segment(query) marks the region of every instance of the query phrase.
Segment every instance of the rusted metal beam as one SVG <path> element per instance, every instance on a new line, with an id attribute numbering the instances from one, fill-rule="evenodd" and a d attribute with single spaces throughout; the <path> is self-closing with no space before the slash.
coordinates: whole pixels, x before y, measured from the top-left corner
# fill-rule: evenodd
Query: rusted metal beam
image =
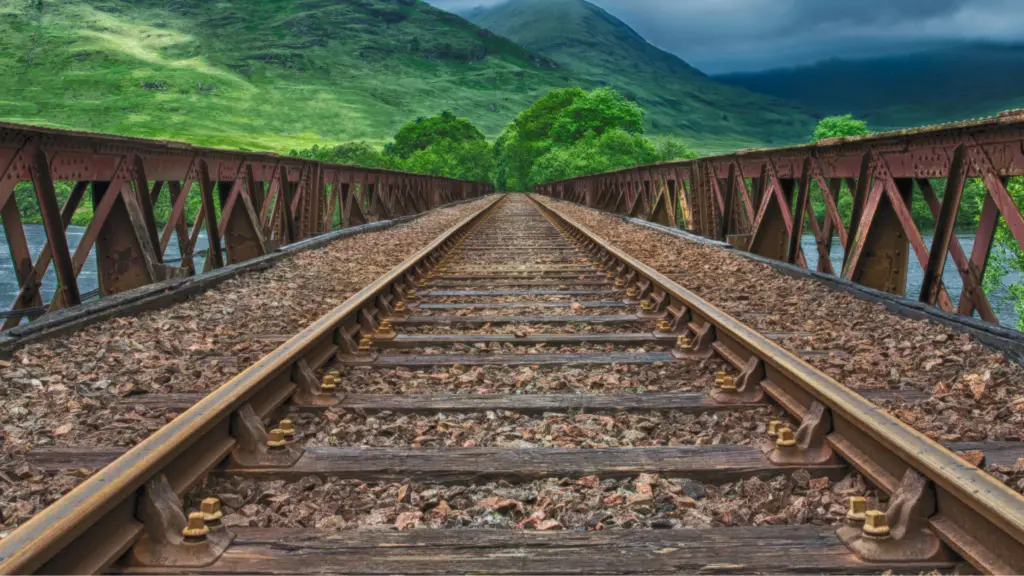
<path id="1" fill-rule="evenodd" d="M 29 318 L 39 317 L 41 280 L 52 260 L 61 286 L 48 307 L 52 310 L 78 303 L 75 281 L 96 246 L 102 296 L 184 273 L 194 273 L 192 258 L 198 234 L 205 228 L 211 240 L 207 269 L 224 265 L 219 245 L 225 246 L 232 264 L 267 252 L 267 239 L 278 234 L 272 248 L 325 232 L 334 224 L 327 203 L 341 202 L 339 182 L 358 168 L 266 154 L 196 147 L 185 144 L 0 123 L 0 213 L 20 290 L 12 309 L 32 308 Z M 403 214 L 419 213 L 440 203 L 439 190 L 461 188 L 460 198 L 492 191 L 489 185 L 438 177 L 379 170 L 374 172 L 398 187 L 386 200 L 389 207 L 398 203 Z M 33 185 L 48 240 L 33 264 L 14 193 L 17 185 Z M 73 253 L 68 256 L 67 224 L 92 183 L 93 216 Z M 366 222 L 358 202 L 373 195 L 363 189 L 358 197 L 344 208 L 344 226 Z M 189 232 L 184 211 L 196 182 L 203 209 Z M 162 264 L 173 233 L 178 233 L 182 269 Z M 154 207 L 166 185 L 171 200 L 168 221 L 159 228 Z M 71 195 L 62 208 L 58 207 L 57 182 L 75 182 Z M 5 329 L 22 321 L 14 314 L 5 320 Z M 217 213 L 215 186 L 220 186 L 221 214 Z M 327 181 L 332 183 L 337 200 L 327 195 Z"/>
<path id="2" fill-rule="evenodd" d="M 835 274 L 829 255 L 836 235 L 844 250 L 842 277 L 899 295 L 905 295 L 907 258 L 911 249 L 926 271 L 925 290 L 919 297 L 924 302 L 969 315 L 977 311 L 985 321 L 997 321 L 981 287 L 996 228 L 1001 218 L 1019 248 L 1024 250 L 1024 218 L 1007 189 L 1008 178 L 1024 175 L 1024 111 L 1011 111 L 989 119 L 853 138 L 834 139 L 806 145 L 747 151 L 693 160 L 629 168 L 539 185 L 535 191 L 572 201 L 581 201 L 566 190 L 586 191 L 585 204 L 624 215 L 651 217 L 657 208 L 657 190 L 648 190 L 649 175 L 674 174 L 678 205 L 689 231 L 709 238 L 724 239 L 764 256 L 805 266 L 799 240 L 808 215 L 819 253 L 818 271 Z M 956 184 L 972 177 L 983 181 L 988 191 L 972 255 L 968 258 L 953 233 L 963 184 Z M 919 192 L 939 223 L 934 243 L 927 247 L 909 209 Z M 941 280 L 946 255 L 951 255 L 964 282 L 959 304 L 955 307 Z M 940 205 L 928 179 L 947 178 L 952 203 Z M 844 223 L 838 208 L 843 182 L 853 197 L 853 208 L 849 223 Z M 825 207 L 823 225 L 819 225 L 811 200 L 813 183 L 820 189 Z M 746 224 L 740 216 L 738 204 L 746 210 Z M 792 190 L 799 180 L 795 207 Z"/>

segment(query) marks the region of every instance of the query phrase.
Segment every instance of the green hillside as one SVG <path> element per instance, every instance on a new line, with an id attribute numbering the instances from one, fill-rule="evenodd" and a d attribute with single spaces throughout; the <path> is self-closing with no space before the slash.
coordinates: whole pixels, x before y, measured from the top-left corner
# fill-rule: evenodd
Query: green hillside
<path id="1" fill-rule="evenodd" d="M 962 44 L 917 53 L 860 60 L 828 60 L 809 66 L 716 76 L 716 80 L 797 102 L 814 114 L 825 115 L 850 113 L 867 121 L 872 131 L 941 123 L 991 115 L 1005 110 L 1024 106 L 1024 45 Z"/>
<path id="2" fill-rule="evenodd" d="M 384 141 L 406 121 L 449 108 L 468 119 L 494 137 L 515 114 L 550 89 L 580 83 L 551 62 L 453 15 L 415 0 L 5 0 L 0 3 L 0 119 L 159 138 L 184 139 L 198 144 L 283 151 L 319 143 L 361 139 Z"/>
<path id="3" fill-rule="evenodd" d="M 681 134 L 703 152 L 735 149 L 739 147 L 777 145 L 806 141 L 813 130 L 815 121 L 810 115 L 783 101 L 718 83 L 677 57 L 653 46 L 628 26 L 600 8 L 583 0 L 512 0 L 496 7 L 468 11 L 463 14 L 483 27 L 553 59 L 597 85 L 611 85 L 637 100 L 649 114 L 648 121 L 651 132 Z"/>

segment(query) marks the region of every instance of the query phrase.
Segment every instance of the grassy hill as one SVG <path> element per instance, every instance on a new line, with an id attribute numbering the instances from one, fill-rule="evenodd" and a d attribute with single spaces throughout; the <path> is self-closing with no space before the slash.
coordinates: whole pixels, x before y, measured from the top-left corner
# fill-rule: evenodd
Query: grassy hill
<path id="1" fill-rule="evenodd" d="M 823 115 L 849 113 L 868 121 L 870 129 L 877 130 L 932 124 L 990 115 L 1005 110 L 1024 106 L 1024 45 L 962 44 L 917 53 L 860 60 L 828 60 L 809 66 L 716 76 L 716 80 L 797 102 L 814 114 Z"/>
<path id="2" fill-rule="evenodd" d="M 280 151 L 331 141 L 387 139 L 406 121 L 450 108 L 473 121 L 489 135 L 497 135 L 509 120 L 547 90 L 580 83 L 571 74 L 544 58 L 453 15 L 416 0 L 6 0 L 0 3 L 0 119 L 148 137 L 182 139 L 198 144 Z"/>
<path id="3" fill-rule="evenodd" d="M 655 133 L 674 133 L 683 135 L 703 152 L 728 150 L 740 147 L 788 144 L 808 140 L 816 120 L 792 104 L 717 82 L 677 57 L 653 46 L 628 26 L 600 8 L 583 0 L 512 0 L 495 7 L 465 11 L 463 15 L 483 27 L 553 59 L 597 86 L 610 84 L 636 99 L 648 112 L 649 128 Z"/>

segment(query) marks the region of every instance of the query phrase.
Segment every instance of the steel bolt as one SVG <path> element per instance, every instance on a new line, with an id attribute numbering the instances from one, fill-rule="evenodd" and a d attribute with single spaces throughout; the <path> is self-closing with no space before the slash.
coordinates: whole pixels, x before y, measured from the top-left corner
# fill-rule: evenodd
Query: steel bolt
<path id="1" fill-rule="evenodd" d="M 378 328 L 378 332 L 387 332 L 391 330 L 392 326 L 389 320 L 385 319 L 380 322 Z"/>
<path id="2" fill-rule="evenodd" d="M 336 390 L 337 386 L 337 381 L 331 374 L 323 375 L 321 386 L 321 391 L 332 391 Z"/>
<path id="3" fill-rule="evenodd" d="M 420 279 L 416 281 L 416 285 L 421 288 L 426 286 L 426 281 L 422 279 Z"/>
<path id="4" fill-rule="evenodd" d="M 627 297 L 630 298 L 635 298 L 638 294 L 638 290 L 634 287 L 629 287 L 626 292 Z"/>
<path id="5" fill-rule="evenodd" d="M 865 514 L 867 511 L 867 503 L 866 498 L 860 496 L 851 496 L 849 499 L 849 510 L 846 516 L 847 520 L 851 523 L 863 523 L 865 519 Z"/>
<path id="6" fill-rule="evenodd" d="M 278 428 L 270 430 L 268 437 L 267 446 L 271 449 L 280 449 L 286 446 L 287 442 L 285 439 L 284 432 Z"/>
<path id="7" fill-rule="evenodd" d="M 776 441 L 776 446 L 783 448 L 795 447 L 797 442 L 796 441 L 795 435 L 791 429 L 787 427 L 782 427 L 777 429 L 778 437 Z"/>
<path id="8" fill-rule="evenodd" d="M 365 336 L 360 339 L 358 346 L 358 351 L 363 352 L 369 352 L 373 341 L 369 336 Z"/>
<path id="9" fill-rule="evenodd" d="M 666 319 L 658 319 L 657 325 L 658 329 L 666 332 L 671 331 L 672 327 L 670 322 Z"/>
<path id="10" fill-rule="evenodd" d="M 732 376 L 727 375 L 722 378 L 720 385 L 721 390 L 725 392 L 736 392 L 737 390 L 734 380 Z"/>
<path id="11" fill-rule="evenodd" d="M 653 306 L 652 302 L 648 299 L 647 299 L 640 301 L 640 307 L 642 311 L 648 312 L 652 310 Z"/>
<path id="12" fill-rule="evenodd" d="M 681 349 L 685 349 L 689 348 L 692 344 L 691 339 L 687 336 L 678 336 L 677 341 L 677 346 Z"/>
<path id="13" fill-rule="evenodd" d="M 885 513 L 877 510 L 869 510 L 864 513 L 864 519 L 863 532 L 865 536 L 876 538 L 884 538 L 890 536 L 890 529 L 887 523 L 887 519 Z"/>
<path id="14" fill-rule="evenodd" d="M 394 311 L 398 313 L 405 312 L 406 310 L 406 306 L 404 301 L 397 301 L 394 306 Z"/>
<path id="15" fill-rule="evenodd" d="M 334 370 L 328 373 L 336 381 L 340 381 L 341 376 L 344 372 L 344 366 L 339 366 L 338 370 Z"/>
<path id="16" fill-rule="evenodd" d="M 613 270 L 609 270 L 606 274 L 607 278 L 613 278 L 617 276 L 617 273 Z"/>
<path id="17" fill-rule="evenodd" d="M 223 515 L 220 499 L 213 497 L 203 499 L 200 505 L 200 511 L 206 524 L 219 525 Z"/>
<path id="18" fill-rule="evenodd" d="M 187 540 L 196 542 L 205 540 L 211 529 L 205 524 L 203 512 L 191 512 L 188 517 L 187 526 L 182 530 L 182 534 Z"/>
<path id="19" fill-rule="evenodd" d="M 296 433 L 293 423 L 290 419 L 284 419 L 280 421 L 279 426 L 280 430 L 283 432 L 285 440 L 290 441 L 294 440 Z"/>
<path id="20" fill-rule="evenodd" d="M 626 280 L 622 278 L 617 278 L 615 282 L 615 286 L 618 288 L 623 288 L 626 284 Z"/>
<path id="21" fill-rule="evenodd" d="M 417 296 L 417 291 L 414 289 L 409 289 L 406 294 L 406 297 L 410 299 L 415 299 Z"/>
<path id="22" fill-rule="evenodd" d="M 772 438 L 778 437 L 778 429 L 782 426 L 782 422 L 778 420 L 771 420 L 768 425 L 767 435 Z"/>

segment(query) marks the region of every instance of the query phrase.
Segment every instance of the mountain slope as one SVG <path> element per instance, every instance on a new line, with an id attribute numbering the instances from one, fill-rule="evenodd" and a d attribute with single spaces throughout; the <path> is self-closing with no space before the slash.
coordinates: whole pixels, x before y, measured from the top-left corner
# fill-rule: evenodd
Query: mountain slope
<path id="1" fill-rule="evenodd" d="M 716 76 L 716 80 L 798 102 L 812 112 L 823 115 L 850 113 L 869 122 L 870 129 L 877 130 L 939 123 L 991 115 L 1000 111 L 1024 106 L 1024 45 L 964 44 L 910 54 L 859 60 L 828 60 L 809 66 Z"/>
<path id="2" fill-rule="evenodd" d="M 388 139 L 403 122 L 448 108 L 472 121 L 493 137 L 518 112 L 547 90 L 579 83 L 554 63 L 459 17 L 414 0 L 7 0 L 0 4 L 0 119 L 151 137 L 181 139 L 200 144 L 284 151 L 326 141 Z"/>
<path id="3" fill-rule="evenodd" d="M 462 14 L 479 25 L 553 59 L 596 84 L 610 84 L 632 96 L 648 111 L 650 126 L 655 133 L 682 133 L 704 152 L 748 146 L 776 145 L 807 140 L 813 130 L 815 120 L 793 105 L 780 100 L 718 83 L 673 55 L 654 47 L 628 26 L 600 8 L 583 0 L 512 0 L 490 8 L 467 11 Z"/>

